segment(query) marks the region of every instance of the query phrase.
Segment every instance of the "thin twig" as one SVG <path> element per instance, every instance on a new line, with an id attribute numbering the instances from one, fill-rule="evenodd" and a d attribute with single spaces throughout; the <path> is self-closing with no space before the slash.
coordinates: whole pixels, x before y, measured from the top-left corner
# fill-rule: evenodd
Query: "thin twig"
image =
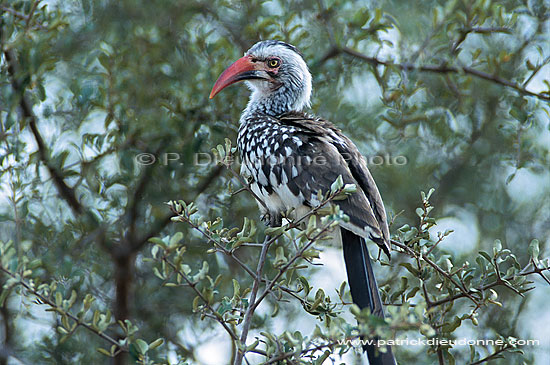
<path id="1" fill-rule="evenodd" d="M 534 78 L 543 67 L 550 63 L 550 56 L 545 59 L 539 64 L 533 70 L 529 77 L 522 83 L 522 87 L 524 87 L 525 88 L 530 81 Z"/>
<path id="2" fill-rule="evenodd" d="M 287 264 L 280 269 L 278 274 L 271 280 L 255 303 L 250 303 L 255 309 L 273 288 L 276 284 L 277 280 L 285 273 L 296 260 L 303 256 L 304 252 L 308 249 L 330 228 L 330 224 L 326 224 L 312 239 L 297 252 L 293 258 L 289 260 Z"/>
<path id="3" fill-rule="evenodd" d="M 453 283 L 457 288 L 461 290 L 463 294 L 476 304 L 479 302 L 472 296 L 468 290 L 467 290 L 454 279 L 452 278 L 450 274 L 446 272 L 434 262 L 428 258 L 415 252 L 407 246 L 401 243 L 391 239 L 391 243 L 397 246 L 405 251 L 410 255 L 415 258 L 419 258 L 427 263 L 435 269 L 439 273 Z"/>
<path id="4" fill-rule="evenodd" d="M 256 273 L 250 295 L 248 308 L 244 316 L 242 330 L 240 340 L 240 346 L 238 346 L 237 352 L 234 363 L 236 365 L 241 365 L 246 349 L 246 342 L 248 334 L 254 313 L 255 308 L 256 298 L 258 292 L 262 274 L 270 244 L 269 236 L 265 236 L 264 245 L 261 251 L 257 266 Z"/>
<path id="5" fill-rule="evenodd" d="M 0 5 L 0 10 L 4 11 L 13 15 L 17 18 L 18 18 L 25 21 L 28 27 L 29 22 L 31 18 L 31 17 L 17 11 L 11 8 L 7 7 L 3 5 Z M 38 29 L 43 30 L 47 30 L 48 28 L 41 24 L 38 23 L 33 26 L 37 28 Z"/>
<path id="6" fill-rule="evenodd" d="M 425 256 L 428 256 L 438 245 L 438 244 L 442 242 L 445 237 L 444 235 L 441 235 L 441 237 L 439 237 L 437 242 L 426 252 Z"/>
<path id="7" fill-rule="evenodd" d="M 502 33 L 510 34 L 514 31 L 510 28 L 506 27 L 472 27 L 465 30 L 471 33 L 485 34 Z"/>
<path id="8" fill-rule="evenodd" d="M 150 238 L 157 236 L 171 221 L 172 215 L 168 214 L 167 215 L 157 220 L 151 229 L 140 237 L 136 239 L 132 247 L 133 252 L 137 252 L 148 242 Z M 195 196 L 198 196 L 205 192 L 211 184 L 215 181 L 215 177 L 217 177 L 221 170 L 221 165 L 220 168 L 216 168 L 212 173 L 206 176 L 204 180 L 197 188 L 195 192 Z"/>
<path id="9" fill-rule="evenodd" d="M 227 168 L 231 172 L 233 176 L 237 178 L 241 184 L 246 190 L 250 192 L 250 194 L 254 197 L 257 202 L 259 202 L 266 211 L 268 210 L 266 205 L 264 201 L 258 197 L 256 193 L 253 192 L 249 184 L 245 181 L 243 177 L 233 170 L 230 165 L 226 164 L 224 164 Z"/>
<path id="10" fill-rule="evenodd" d="M 550 271 L 550 267 L 539 267 L 533 258 L 531 258 L 529 263 L 520 273 L 520 275 L 524 276 L 532 274 L 537 274 L 542 277 L 543 280 L 550 285 L 550 281 L 544 274 L 545 271 Z M 531 264 L 534 268 L 530 271 L 526 271 L 526 270 Z"/>
<path id="11" fill-rule="evenodd" d="M 504 280 L 508 281 L 513 279 L 515 277 L 509 277 L 501 280 L 497 280 L 493 282 L 477 288 L 474 290 L 469 290 L 468 293 L 473 294 L 476 292 L 483 292 L 494 287 L 499 286 L 505 286 Z M 550 281 L 543 275 L 544 271 L 550 271 L 550 267 L 546 268 L 536 268 L 530 271 L 526 271 L 526 269 L 529 265 L 517 274 L 520 276 L 527 276 L 535 273 L 541 275 L 550 286 Z M 447 297 L 433 302 L 431 306 L 436 306 L 445 304 L 449 302 L 452 302 L 460 298 L 466 297 L 465 293 L 461 293 L 456 295 Z"/>
<path id="12" fill-rule="evenodd" d="M 29 12 L 29 14 L 26 20 L 26 27 L 27 31 L 29 29 L 35 12 L 41 0 L 35 0 L 33 3 Z"/>
<path id="13" fill-rule="evenodd" d="M 197 295 L 204 303 L 207 309 L 215 316 L 218 321 L 224 328 L 228 334 L 229 334 L 233 341 L 238 341 L 238 338 L 234 331 L 226 324 L 223 318 L 209 303 L 208 299 L 204 297 L 201 291 L 196 287 L 197 283 L 188 278 L 188 276 L 178 268 L 175 264 L 170 261 L 165 257 L 163 257 L 162 261 L 166 262 L 173 270 L 175 272 L 181 276 L 185 281 L 193 290 Z"/>
<path id="14" fill-rule="evenodd" d="M 98 336 L 116 346 L 122 351 L 126 352 L 129 350 L 125 347 L 122 347 L 118 341 L 101 331 L 82 321 L 76 316 L 69 312 L 64 311 L 63 309 L 59 307 L 52 301 L 47 297 L 43 295 L 36 290 L 30 285 L 17 275 L 0 265 L 0 271 L 4 272 L 7 275 L 16 280 L 18 284 L 22 286 L 36 297 L 38 298 L 40 302 L 46 304 L 55 309 L 58 313 L 62 313 L 77 323 L 77 327 L 80 326 L 84 327 Z"/>
<path id="15" fill-rule="evenodd" d="M 301 358 L 303 355 L 324 349 L 330 349 L 341 344 L 342 340 L 338 341 L 333 341 L 326 344 L 318 345 L 308 349 L 300 351 L 299 353 L 295 352 L 286 352 L 278 355 L 268 360 L 264 365 L 280 363 L 281 361 L 293 356 L 297 355 Z M 349 341 L 353 341 L 350 338 Z"/>
<path id="16" fill-rule="evenodd" d="M 179 214 L 171 207 L 172 211 L 177 214 L 179 218 L 183 219 L 183 220 L 200 233 L 216 246 L 215 247 L 226 255 L 230 257 L 250 275 L 254 278 L 256 273 L 251 269 L 243 262 L 237 257 L 231 251 L 227 249 L 219 242 L 207 231 L 202 228 L 187 217 Z"/>
<path id="17" fill-rule="evenodd" d="M 83 207 L 76 197 L 75 190 L 66 184 L 62 175 L 49 161 L 49 152 L 37 126 L 37 120 L 32 110 L 32 107 L 25 95 L 25 89 L 19 82 L 16 77 L 17 73 L 16 60 L 14 53 L 10 50 L 4 50 L 4 55 L 11 80 L 12 87 L 15 93 L 20 95 L 19 105 L 23 115 L 28 121 L 29 126 L 37 144 L 39 158 L 44 164 L 52 177 L 55 185 L 59 193 L 75 213 L 78 214 L 83 212 Z"/>
<path id="18" fill-rule="evenodd" d="M 501 353 L 507 350 L 510 346 L 506 344 L 501 348 L 493 353 L 475 362 L 469 364 L 472 365 L 478 365 L 489 361 L 493 359 Z"/>
<path id="19" fill-rule="evenodd" d="M 515 90 L 524 95 L 532 96 L 545 101 L 550 101 L 550 95 L 545 95 L 545 93 L 537 93 L 527 90 L 524 86 L 512 81 L 502 78 L 497 75 L 487 73 L 467 66 L 459 67 L 449 66 L 444 64 L 440 65 L 418 65 L 410 63 L 397 63 L 390 61 L 385 61 L 374 57 L 370 57 L 347 47 L 329 49 L 329 54 L 333 57 L 339 54 L 345 54 L 362 60 L 372 65 L 377 66 L 381 65 L 388 67 L 393 67 L 402 70 L 414 70 L 424 72 L 445 74 L 449 73 L 460 74 L 466 74 L 504 86 Z M 324 57 L 325 60 L 329 58 Z"/>

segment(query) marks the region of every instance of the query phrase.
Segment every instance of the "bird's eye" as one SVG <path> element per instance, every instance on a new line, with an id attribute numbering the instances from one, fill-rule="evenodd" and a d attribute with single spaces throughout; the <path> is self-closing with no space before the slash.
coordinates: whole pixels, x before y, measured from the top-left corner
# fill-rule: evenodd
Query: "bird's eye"
<path id="1" fill-rule="evenodd" d="M 279 66 L 280 64 L 280 60 L 275 58 L 269 59 L 267 63 L 270 68 L 275 68 Z"/>

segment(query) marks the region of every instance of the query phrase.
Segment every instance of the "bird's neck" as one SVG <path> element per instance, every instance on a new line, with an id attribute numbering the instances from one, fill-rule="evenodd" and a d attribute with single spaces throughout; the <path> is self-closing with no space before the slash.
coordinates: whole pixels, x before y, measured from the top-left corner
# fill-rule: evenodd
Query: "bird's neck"
<path id="1" fill-rule="evenodd" d="M 276 90 L 270 92 L 266 92 L 257 89 L 253 91 L 250 97 L 249 102 L 243 114 L 265 114 L 276 117 L 288 112 L 296 108 L 296 98 L 294 93 L 282 86 Z"/>
<path id="2" fill-rule="evenodd" d="M 274 90 L 265 90 L 258 88 L 252 88 L 252 93 L 247 106 L 242 115 L 250 115 L 259 113 L 277 117 L 283 114 L 293 111 L 300 111 L 305 107 L 309 106 L 309 102 L 311 90 L 298 85 L 301 87 L 290 87 L 286 85 L 283 85 Z"/>

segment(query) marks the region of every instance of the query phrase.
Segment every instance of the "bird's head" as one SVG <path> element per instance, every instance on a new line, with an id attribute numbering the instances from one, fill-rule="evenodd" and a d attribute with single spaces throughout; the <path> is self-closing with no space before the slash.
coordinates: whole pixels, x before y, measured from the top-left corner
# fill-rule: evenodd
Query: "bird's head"
<path id="1" fill-rule="evenodd" d="M 244 56 L 236 61 L 220 75 L 211 92 L 210 99 L 226 87 L 240 81 L 246 81 L 252 92 L 250 104 L 268 102 L 278 104 L 284 103 L 289 110 L 300 110 L 309 105 L 311 93 L 311 75 L 306 64 L 299 51 L 292 45 L 280 41 L 269 40 L 258 42 L 247 51 Z"/>

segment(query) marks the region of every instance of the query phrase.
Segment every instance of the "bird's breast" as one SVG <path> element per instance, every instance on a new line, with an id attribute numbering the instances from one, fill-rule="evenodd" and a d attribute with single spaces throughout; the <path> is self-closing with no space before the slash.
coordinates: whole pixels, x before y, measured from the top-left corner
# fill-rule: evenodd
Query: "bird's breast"
<path id="1" fill-rule="evenodd" d="M 253 124 L 241 125 L 237 142 L 241 158 L 241 174 L 249 179 L 253 191 L 264 203 L 271 213 L 280 213 L 293 208 L 302 208 L 305 200 L 299 189 L 293 188 L 292 182 L 298 175 L 299 158 L 298 149 L 303 143 L 299 137 L 295 128 L 264 122 L 258 122 Z"/>

